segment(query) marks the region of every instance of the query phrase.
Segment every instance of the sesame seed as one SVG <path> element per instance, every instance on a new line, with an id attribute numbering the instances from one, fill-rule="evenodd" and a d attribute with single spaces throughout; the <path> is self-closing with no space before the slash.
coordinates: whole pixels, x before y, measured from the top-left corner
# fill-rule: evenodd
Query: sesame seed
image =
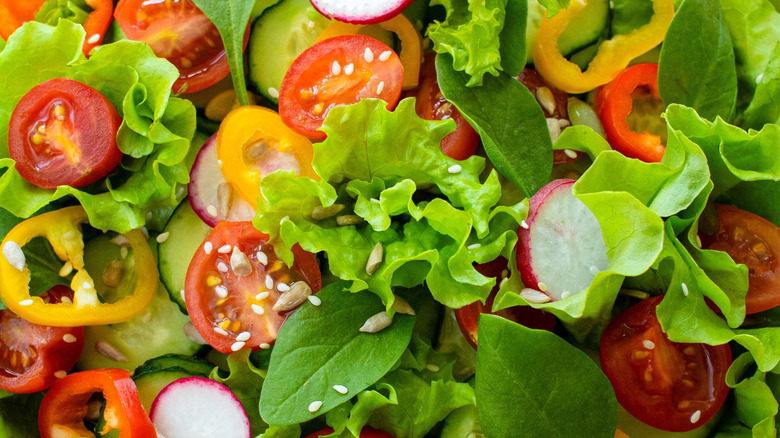
<path id="1" fill-rule="evenodd" d="M 370 48 L 366 48 L 363 55 L 365 60 L 365 61 L 369 63 L 373 61 L 374 57 L 374 55 Z"/>
<path id="2" fill-rule="evenodd" d="M 547 285 L 545 283 L 539 282 L 538 285 L 539 290 L 543 292 L 546 292 L 548 289 Z"/>
<path id="3" fill-rule="evenodd" d="M 571 294 L 571 292 L 569 291 L 564 291 L 561 295 L 561 299 L 565 299 L 568 298 Z"/>
<path id="4" fill-rule="evenodd" d="M 251 333 L 247 331 L 246 331 L 239 333 L 236 337 L 236 341 L 243 342 L 244 342 L 250 339 L 251 335 Z"/>
<path id="5" fill-rule="evenodd" d="M 84 283 L 83 281 L 82 287 L 85 289 L 92 289 L 92 284 L 86 281 Z"/>
<path id="6" fill-rule="evenodd" d="M 100 34 L 94 34 L 87 40 L 89 44 L 95 44 L 100 41 Z"/>
<path id="7" fill-rule="evenodd" d="M 269 87 L 267 91 L 267 92 L 270 97 L 275 99 L 279 97 L 279 92 L 276 88 L 272 87 Z"/>
<path id="8" fill-rule="evenodd" d="M 529 229 L 529 226 L 525 220 L 522 220 L 520 226 L 521 224 L 521 227 L 525 229 Z"/>
<path id="9" fill-rule="evenodd" d="M 180 294 L 182 301 L 185 301 L 185 291 L 186 290 L 182 289 L 180 290 Z"/>
<path id="10" fill-rule="evenodd" d="M 285 216 L 280 220 L 280 224 L 288 220 L 290 220 L 289 216 Z"/>
<path id="11" fill-rule="evenodd" d="M 520 296 L 528 302 L 531 303 L 538 304 L 545 303 L 551 301 L 550 297 L 544 294 L 537 290 L 529 288 L 525 288 L 520 291 Z"/>
<path id="12" fill-rule="evenodd" d="M 33 304 L 33 300 L 31 299 L 26 299 L 19 302 L 20 307 L 21 306 L 29 306 Z"/>
<path id="13" fill-rule="evenodd" d="M 270 290 L 271 288 L 272 290 L 274 286 L 273 279 L 271 276 L 266 276 L 265 281 L 266 288 Z"/>
<path id="14" fill-rule="evenodd" d="M 263 315 L 265 311 L 263 307 L 257 304 L 252 304 L 251 307 L 252 311 L 257 314 L 259 315 Z"/>
<path id="15" fill-rule="evenodd" d="M 467 249 L 472 250 L 473 250 L 477 249 L 481 247 L 481 244 L 479 243 L 475 243 L 468 246 Z"/>
<path id="16" fill-rule="evenodd" d="M 382 202 L 379 199 L 375 198 L 371 198 L 370 201 L 374 203 L 380 204 Z"/>
<path id="17" fill-rule="evenodd" d="M 269 297 L 270 293 L 266 291 L 265 292 L 261 292 L 254 297 L 258 300 L 263 300 Z"/>
<path id="18" fill-rule="evenodd" d="M 59 271 L 59 276 L 64 277 L 68 276 L 72 272 L 74 268 L 72 262 L 70 261 L 65 262 Z"/>
<path id="19" fill-rule="evenodd" d="M 307 298 L 310 303 L 315 306 L 320 306 L 322 302 L 322 301 L 319 297 L 312 295 L 311 295 L 307 297 Z"/>
<path id="20" fill-rule="evenodd" d="M 61 379 L 67 376 L 67 371 L 63 370 L 59 370 L 53 373 L 54 377 Z"/>
<path id="21" fill-rule="evenodd" d="M 390 51 L 385 51 L 380 54 L 379 59 L 381 61 L 387 61 L 390 57 L 392 54 L 392 52 Z"/>
<path id="22" fill-rule="evenodd" d="M 165 232 L 160 234 L 156 237 L 157 244 L 158 243 L 162 243 L 166 241 L 169 237 L 170 236 L 170 232 Z"/>
<path id="23" fill-rule="evenodd" d="M 211 242 L 207 241 L 208 242 L 205 242 L 203 247 L 204 251 L 207 255 L 211 253 L 213 249 L 213 245 Z"/>
<path id="24" fill-rule="evenodd" d="M 315 27 L 316 23 L 313 21 L 309 20 L 307 23 L 307 27 L 311 29 L 313 29 Z"/>
<path id="25" fill-rule="evenodd" d="M 214 332 L 221 335 L 226 336 L 228 335 L 227 331 L 219 327 L 216 327 L 216 325 L 213 329 Z"/>
<path id="26" fill-rule="evenodd" d="M 231 252 L 232 250 L 232 246 L 230 245 L 223 245 L 216 251 L 221 254 L 226 254 Z"/>
<path id="27" fill-rule="evenodd" d="M 210 216 L 215 217 L 217 217 L 218 213 L 218 212 L 215 206 L 213 205 L 209 205 L 207 208 L 207 212 Z"/>
<path id="28" fill-rule="evenodd" d="M 258 251 L 256 255 L 257 259 L 258 262 L 263 265 L 267 265 L 268 261 L 268 257 L 267 256 L 264 252 L 260 251 Z"/>
<path id="29" fill-rule="evenodd" d="M 331 69 L 331 73 L 334 75 L 339 75 L 341 72 L 341 67 L 337 60 L 332 63 Z"/>
<path id="30" fill-rule="evenodd" d="M 349 64 L 345 66 L 343 70 L 346 75 L 351 75 L 354 71 L 354 65 L 353 63 L 349 63 Z"/>
<path id="31" fill-rule="evenodd" d="M 651 350 L 655 348 L 655 343 L 652 341 L 648 340 L 644 340 L 642 343 L 645 348 L 649 350 Z"/>
<path id="32" fill-rule="evenodd" d="M 309 412 L 313 413 L 316 412 L 322 407 L 323 403 L 322 401 L 314 401 L 309 404 L 308 408 Z"/>
<path id="33" fill-rule="evenodd" d="M 381 94 L 385 84 L 384 81 L 380 81 L 380 82 L 377 87 L 376 93 L 379 94 Z"/>
<path id="34" fill-rule="evenodd" d="M 681 286 L 683 294 L 687 297 L 689 293 L 689 290 L 686 284 L 685 283 L 681 283 Z"/>
<path id="35" fill-rule="evenodd" d="M 26 260 L 25 256 L 21 248 L 15 241 L 9 241 L 4 244 L 2 248 L 2 252 L 8 262 L 15 268 L 20 271 L 23 271 L 25 266 Z"/>
<path id="36" fill-rule="evenodd" d="M 596 275 L 601 271 L 595 266 L 591 266 L 590 269 L 591 274 L 595 276 Z"/>
<path id="37" fill-rule="evenodd" d="M 759 74 L 756 78 L 756 84 L 758 84 L 762 81 L 763 77 L 763 72 Z"/>
<path id="38" fill-rule="evenodd" d="M 247 343 L 243 341 L 240 341 L 236 342 L 231 345 L 231 350 L 235 352 L 236 352 L 242 349 L 246 344 Z"/>
<path id="39" fill-rule="evenodd" d="M 277 284 L 277 290 L 281 292 L 286 292 L 290 290 L 291 289 L 289 285 L 285 283 L 281 282 Z"/>
<path id="40" fill-rule="evenodd" d="M 701 416 L 701 412 L 702 411 L 698 410 L 691 415 L 690 419 L 691 423 L 696 423 L 700 420 Z"/>
<path id="41" fill-rule="evenodd" d="M 228 296 L 228 290 L 225 286 L 221 285 L 218 285 L 214 287 L 215 294 L 216 293 L 220 298 L 224 298 Z"/>
<path id="42" fill-rule="evenodd" d="M 270 344 L 266 343 L 262 343 L 258 346 L 262 349 L 269 349 L 271 347 Z"/>
<path id="43" fill-rule="evenodd" d="M 63 296 L 60 301 L 61 301 L 62 304 L 73 304 L 73 302 L 69 297 L 65 296 Z"/>
<path id="44" fill-rule="evenodd" d="M 426 369 L 427 369 L 432 372 L 436 372 L 440 371 L 440 367 L 434 364 L 430 363 L 426 365 Z"/>
<path id="45" fill-rule="evenodd" d="M 129 246 L 129 242 L 127 238 L 123 235 L 119 235 L 110 240 L 112 241 L 111 242 L 117 245 L 124 247 Z"/>
<path id="46" fill-rule="evenodd" d="M 179 189 L 177 191 L 176 196 L 177 198 L 181 198 L 184 193 L 185 190 L 184 187 L 179 187 Z"/>
<path id="47" fill-rule="evenodd" d="M 564 152 L 566 156 L 572 159 L 573 159 L 577 158 L 577 154 L 575 151 L 568 149 L 564 149 Z"/>
<path id="48" fill-rule="evenodd" d="M 229 267 L 223 262 L 219 262 L 218 266 L 217 267 L 218 270 L 223 273 L 227 273 L 229 271 Z"/>
<path id="49" fill-rule="evenodd" d="M 334 385 L 333 388 L 336 391 L 341 394 L 346 394 L 348 393 L 348 389 L 345 386 L 341 385 Z"/>
<path id="50" fill-rule="evenodd" d="M 696 245 L 699 249 L 700 248 L 702 247 L 702 243 L 701 239 L 697 234 L 696 236 Z"/>
<path id="51" fill-rule="evenodd" d="M 448 168 L 448 173 L 452 174 L 456 174 L 462 171 L 462 166 L 456 164 L 449 167 Z"/>
<path id="52" fill-rule="evenodd" d="M 72 335 L 74 334 L 67 333 L 62 338 L 64 342 L 69 343 L 75 343 L 77 340 L 76 336 Z"/>
<path id="53" fill-rule="evenodd" d="M 499 287 L 503 287 L 508 281 L 508 278 L 504 277 L 506 278 L 503 278 L 499 284 Z"/>

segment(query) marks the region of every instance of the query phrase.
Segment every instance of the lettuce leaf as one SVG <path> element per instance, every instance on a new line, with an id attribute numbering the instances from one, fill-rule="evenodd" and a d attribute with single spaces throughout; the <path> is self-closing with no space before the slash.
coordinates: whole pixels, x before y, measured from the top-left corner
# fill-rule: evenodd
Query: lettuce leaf
<path id="1" fill-rule="evenodd" d="M 195 130 L 195 111 L 191 102 L 170 96 L 171 86 L 178 76 L 176 68 L 166 60 L 157 58 L 148 46 L 140 42 L 124 41 L 102 46 L 86 60 L 80 50 L 85 36 L 83 27 L 61 19 L 56 27 L 33 22 L 26 24 L 10 38 L 7 46 L 0 54 L 0 79 L 5 85 L 0 91 L 0 124 L 7 125 L 16 103 L 34 86 L 49 79 L 63 77 L 74 79 L 91 86 L 105 95 L 124 118 L 117 135 L 118 146 L 125 156 L 117 171 L 108 178 L 80 190 L 64 186 L 49 190 L 34 186 L 22 178 L 16 170 L 6 148 L 0 148 L 0 168 L 8 168 L 0 179 L 0 201 L 9 211 L 20 217 L 28 217 L 41 208 L 68 195 L 75 197 L 85 208 L 94 227 L 124 232 L 144 225 L 147 211 L 155 207 L 175 205 L 178 199 L 176 191 L 189 181 L 189 170 L 184 162 Z M 0 144 L 7 143 L 7 131 L 0 131 Z"/>
<path id="2" fill-rule="evenodd" d="M 515 230 L 528 211 L 523 202 L 510 206 L 497 205 L 502 191 L 496 171 L 491 171 L 483 183 L 479 179 L 485 164 L 484 158 L 475 156 L 461 162 L 444 156 L 439 146 L 441 140 L 452 128 L 452 122 L 426 121 L 416 116 L 413 99 L 403 100 L 393 112 L 386 111 L 383 101 L 368 99 L 354 105 L 333 107 L 321 128 L 329 135 L 326 140 L 314 146 L 313 167 L 322 180 L 295 178 L 292 172 L 274 172 L 260 181 L 264 200 L 259 200 L 258 213 L 254 222 L 257 228 L 269 234 L 272 242 L 282 240 L 285 244 L 275 246 L 285 260 L 292 260 L 288 248 L 297 243 L 310 252 L 325 252 L 332 274 L 351 282 L 352 292 L 368 289 L 377 294 L 390 310 L 395 286 L 411 287 L 426 282 L 436 300 L 451 307 L 458 307 L 486 298 L 494 282 L 478 273 L 471 265 L 489 261 L 500 255 L 509 257 L 517 239 Z M 334 217 L 315 221 L 310 215 L 315 207 L 335 204 L 348 206 L 339 215 L 357 219 L 358 225 L 338 226 Z M 378 242 L 383 246 L 383 262 L 371 276 L 366 271 L 367 259 Z"/>
<path id="3" fill-rule="evenodd" d="M 744 353 L 734 360 L 726 376 L 726 383 L 733 389 L 734 397 L 733 412 L 732 416 L 743 426 L 751 430 L 754 437 L 776 437 L 775 417 L 778 413 L 778 402 L 768 383 L 772 378 L 768 373 L 757 370 L 750 372 L 755 363 L 749 353 Z"/>
<path id="4" fill-rule="evenodd" d="M 754 95 L 744 114 L 744 126 L 750 128 L 757 129 L 761 129 L 763 125 L 769 123 L 780 124 L 780 42 L 778 42 L 764 71 L 757 80 L 758 81 Z"/>

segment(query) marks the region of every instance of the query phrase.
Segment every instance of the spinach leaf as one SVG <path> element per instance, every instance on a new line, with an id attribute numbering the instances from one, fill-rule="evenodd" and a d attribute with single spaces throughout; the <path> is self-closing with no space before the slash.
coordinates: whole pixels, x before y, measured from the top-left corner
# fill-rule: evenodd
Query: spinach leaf
<path id="1" fill-rule="evenodd" d="M 737 93 L 737 76 L 733 46 L 723 13 L 718 0 L 685 0 L 675 14 L 666 34 L 660 57 L 658 75 L 659 93 L 665 105 L 677 103 L 692 107 L 703 117 L 712 120 L 719 116 L 728 122 L 734 119 Z"/>
<path id="2" fill-rule="evenodd" d="M 526 61 L 526 41 L 525 43 L 527 21 L 528 5 L 528 1 L 524 0 L 508 0 L 506 6 L 506 13 L 503 29 L 499 36 L 501 64 L 504 72 L 511 76 L 517 76 L 524 68 Z"/>
<path id="3" fill-rule="evenodd" d="M 478 323 L 479 348 L 477 352 L 476 393 L 480 422 L 485 436 L 579 436 L 610 438 L 614 436 L 617 422 L 617 402 L 611 385 L 597 365 L 584 353 L 554 334 L 543 330 L 532 330 L 498 316 L 483 314 Z M 567 415 L 566 421 L 561 421 L 561 415 Z"/>
<path id="4" fill-rule="evenodd" d="M 241 105 L 250 105 L 244 74 L 243 53 L 244 45 L 244 37 L 256 0 L 193 0 L 197 7 L 212 21 L 219 31 L 225 47 L 230 67 L 234 88 L 238 100 Z"/>
<path id="5" fill-rule="evenodd" d="M 764 124 L 771 123 L 780 124 L 780 42 L 776 44 L 768 64 L 761 77 L 757 85 L 755 93 L 752 100 L 744 113 L 745 122 L 745 126 L 753 129 L 760 130 Z"/>
<path id="6" fill-rule="evenodd" d="M 0 399 L 0 436 L 4 437 L 25 438 L 38 438 L 40 435 L 37 424 L 37 415 L 41 401 L 43 396 L 43 392 L 28 394 L 15 394 L 11 396 Z"/>
<path id="7" fill-rule="evenodd" d="M 455 71 L 452 66 L 452 58 L 445 54 L 439 54 L 436 59 L 437 76 L 442 93 L 447 100 L 453 103 L 480 135 L 487 155 L 496 168 L 522 191 L 524 195 L 530 197 L 549 180 L 552 167 L 552 145 L 545 118 L 541 108 L 529 90 L 514 78 L 501 72 L 498 77 L 486 75 L 482 87 L 467 87 L 468 77 L 465 73 Z"/>
<path id="8" fill-rule="evenodd" d="M 345 402 L 381 378 L 394 366 L 410 342 L 415 318 L 407 315 L 396 314 L 390 327 L 373 334 L 363 333 L 358 330 L 368 318 L 384 310 L 384 305 L 372 294 L 347 292 L 349 282 L 339 281 L 324 288 L 316 295 L 323 301 L 319 307 L 306 303 L 293 313 L 282 327 L 273 351 L 269 368 L 260 398 L 260 413 L 263 419 L 270 424 L 286 425 L 307 421 L 320 415 Z M 321 400 L 322 406 L 310 413 L 310 403 Z M 334 384 L 347 387 L 347 393 L 341 394 L 334 389 Z"/>

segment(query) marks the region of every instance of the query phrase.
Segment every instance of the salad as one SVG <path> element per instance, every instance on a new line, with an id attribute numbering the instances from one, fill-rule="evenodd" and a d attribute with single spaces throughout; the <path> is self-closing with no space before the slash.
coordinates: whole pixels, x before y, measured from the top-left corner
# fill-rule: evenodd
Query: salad
<path id="1" fill-rule="evenodd" d="M 370 438 L 776 436 L 780 374 L 780 5 L 777 0 L 222 0 L 0 0 L 0 145 L 0 250 L 0 435 L 11 437 L 359 437 Z"/>

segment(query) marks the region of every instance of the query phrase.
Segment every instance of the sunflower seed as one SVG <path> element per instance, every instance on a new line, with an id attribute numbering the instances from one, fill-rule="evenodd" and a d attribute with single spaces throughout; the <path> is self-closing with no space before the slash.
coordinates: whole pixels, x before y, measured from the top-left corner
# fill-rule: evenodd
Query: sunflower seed
<path id="1" fill-rule="evenodd" d="M 310 287 L 305 281 L 297 281 L 291 285 L 291 290 L 280 295 L 273 307 L 273 310 L 277 312 L 291 310 L 301 305 L 313 293 Z"/>
<path id="2" fill-rule="evenodd" d="M 369 256 L 365 269 L 367 274 L 370 276 L 374 273 L 382 262 L 383 256 L 383 247 L 381 242 L 377 242 Z"/>
<path id="3" fill-rule="evenodd" d="M 371 333 L 376 333 L 390 326 L 392 321 L 386 312 L 382 311 L 374 315 L 367 319 L 363 325 L 359 330 L 360 332 Z"/>
<path id="4" fill-rule="evenodd" d="M 342 211 L 346 207 L 342 204 L 333 204 L 327 207 L 319 206 L 314 207 L 310 215 L 312 219 L 317 221 L 329 218 L 337 214 Z"/>
<path id="5" fill-rule="evenodd" d="M 118 349 L 111 344 L 107 342 L 98 340 L 95 344 L 94 349 L 100 354 L 114 361 L 121 362 L 127 362 L 128 360 Z"/>
<path id="6" fill-rule="evenodd" d="M 225 182 L 218 185 L 217 202 L 217 208 L 222 217 L 227 217 L 228 212 L 233 199 L 233 189 L 231 185 Z"/>
<path id="7" fill-rule="evenodd" d="M 545 294 L 537 290 L 529 288 L 524 288 L 519 295 L 529 303 L 538 304 L 545 303 L 551 301 L 551 298 Z"/>
<path id="8" fill-rule="evenodd" d="M 120 285 L 124 275 L 124 270 L 122 262 L 120 259 L 114 259 L 106 265 L 102 274 L 102 279 L 103 283 L 106 287 L 115 288 Z"/>
<path id="9" fill-rule="evenodd" d="M 189 320 L 183 327 L 183 331 L 186 336 L 194 342 L 200 345 L 206 345 L 208 344 Z"/>
<path id="10" fill-rule="evenodd" d="M 354 215 L 343 215 L 337 217 L 336 220 L 338 226 L 346 226 L 359 224 L 365 221 L 360 216 Z"/>
<path id="11" fill-rule="evenodd" d="M 4 244 L 2 248 L 2 252 L 8 262 L 15 268 L 20 271 L 23 271 L 25 266 L 26 260 L 25 256 L 20 246 L 16 242 L 12 241 L 9 241 Z"/>
<path id="12" fill-rule="evenodd" d="M 393 303 L 392 307 L 397 313 L 410 315 L 414 315 L 416 314 L 414 310 L 410 305 L 405 299 L 401 297 L 396 295 Z"/>
<path id="13" fill-rule="evenodd" d="M 240 277 L 244 277 L 249 275 L 252 273 L 253 269 L 251 262 L 246 254 L 236 247 L 234 247 L 231 255 L 230 262 L 231 267 L 236 275 Z"/>

